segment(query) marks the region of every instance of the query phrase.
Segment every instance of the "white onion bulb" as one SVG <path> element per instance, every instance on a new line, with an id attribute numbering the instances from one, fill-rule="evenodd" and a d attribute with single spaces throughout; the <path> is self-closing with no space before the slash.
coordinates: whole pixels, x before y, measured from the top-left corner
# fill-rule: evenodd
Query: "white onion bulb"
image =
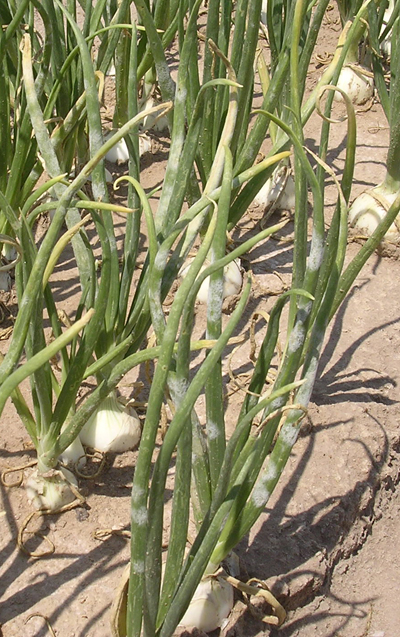
<path id="1" fill-rule="evenodd" d="M 107 77 L 110 77 L 115 78 L 116 74 L 116 71 L 114 63 L 111 63 L 111 64 L 106 74 Z"/>
<path id="2" fill-rule="evenodd" d="M 234 599 L 234 593 L 233 588 L 224 578 L 206 577 L 201 580 L 196 590 L 188 608 L 179 625 L 187 627 L 194 627 L 205 632 L 210 632 L 220 627 L 229 615 L 233 607 Z"/>
<path id="3" fill-rule="evenodd" d="M 288 174 L 286 165 L 284 168 L 280 167 L 274 171 L 272 175 L 266 182 L 257 194 L 253 202 L 265 211 L 282 210 L 292 210 L 295 206 L 295 183 L 292 175 Z"/>
<path id="4" fill-rule="evenodd" d="M 105 157 L 110 163 L 121 164 L 127 163 L 129 159 L 129 153 L 127 145 L 124 139 L 122 139 L 114 145 L 107 153 Z M 151 151 L 151 140 L 146 134 L 142 133 L 143 134 L 139 134 L 139 157 Z M 114 132 L 110 132 L 105 138 L 106 142 L 113 136 Z"/>
<path id="5" fill-rule="evenodd" d="M 113 182 L 113 178 L 111 173 L 106 167 L 105 170 L 105 179 L 107 184 L 112 184 Z M 90 175 L 88 179 L 91 183 L 92 179 L 92 176 Z"/>
<path id="6" fill-rule="evenodd" d="M 11 277 L 8 271 L 1 271 L 0 269 L 0 290 L 5 291 L 9 291 L 11 288 Z"/>
<path id="7" fill-rule="evenodd" d="M 60 456 L 61 461 L 65 464 L 69 464 L 74 468 L 82 469 L 86 464 L 86 459 L 85 452 L 79 437 L 77 437 L 69 446 Z"/>
<path id="8" fill-rule="evenodd" d="M 111 184 L 113 183 L 113 178 L 111 173 L 106 167 L 105 170 L 105 177 L 106 183 Z M 71 180 L 75 179 L 76 174 L 74 170 L 68 175 Z M 51 220 L 54 216 L 56 210 L 51 210 L 50 212 L 50 216 Z M 90 182 L 92 182 L 92 175 L 89 175 L 88 180 Z M 52 198 L 47 199 L 50 201 L 51 199 Z"/>
<path id="9" fill-rule="evenodd" d="M 369 236 L 374 232 L 378 225 L 386 215 L 388 209 L 392 205 L 398 194 L 397 192 L 393 193 L 387 192 L 382 185 L 367 191 L 366 191 L 356 198 L 349 211 L 349 222 L 352 227 L 356 227 Z M 399 231 L 394 222 L 385 235 L 384 239 L 391 240 L 395 240 L 399 238 Z"/>
<path id="10" fill-rule="evenodd" d="M 242 285 L 242 277 L 239 259 L 235 259 L 224 267 L 223 282 L 223 287 L 222 298 L 224 299 L 229 296 L 237 294 L 240 292 Z M 209 277 L 207 277 L 201 285 L 197 296 L 197 300 L 202 303 L 207 304 L 208 300 L 209 284 Z M 192 263 L 193 259 L 188 259 L 181 270 L 179 275 L 183 278 L 185 277 Z M 207 260 L 202 267 L 201 272 L 210 265 Z"/>
<path id="11" fill-rule="evenodd" d="M 141 431 L 139 419 L 136 412 L 132 407 L 124 406 L 113 393 L 104 400 L 99 407 L 92 415 L 84 426 L 80 433 L 80 438 L 82 443 L 87 446 L 103 452 L 122 452 L 133 449 L 139 442 Z"/>
<path id="12" fill-rule="evenodd" d="M 76 497 L 69 486 L 72 485 L 77 488 L 77 482 L 74 475 L 66 469 L 62 469 L 52 471 L 53 475 L 46 477 L 35 470 L 28 479 L 25 486 L 28 498 L 32 505 L 38 510 L 42 510 L 57 511 L 62 507 L 74 501 Z"/>
<path id="13" fill-rule="evenodd" d="M 372 98 L 374 91 L 374 85 L 373 78 L 367 74 L 367 69 L 359 65 L 352 64 L 351 66 L 344 66 L 340 73 L 337 85 L 340 89 L 348 95 L 353 104 L 360 105 L 365 104 L 368 100 Z M 343 97 L 337 90 L 334 95 L 334 99 L 337 101 L 342 101 Z"/>
<path id="14" fill-rule="evenodd" d="M 392 32 L 391 30 L 381 43 L 381 51 L 386 57 L 390 58 L 391 54 L 391 48 Z M 389 0 L 389 4 L 386 10 L 385 9 L 384 15 L 381 32 L 382 33 L 385 29 L 390 19 L 394 9 L 394 0 Z"/>
<path id="15" fill-rule="evenodd" d="M 151 113 L 144 118 L 142 122 L 142 127 L 147 130 L 151 128 L 159 132 L 163 132 L 168 131 L 169 126 L 168 119 L 165 115 L 158 117 L 158 113 Z M 139 112 L 143 112 L 154 107 L 158 105 L 158 102 L 154 99 L 150 95 L 141 107 Z"/>

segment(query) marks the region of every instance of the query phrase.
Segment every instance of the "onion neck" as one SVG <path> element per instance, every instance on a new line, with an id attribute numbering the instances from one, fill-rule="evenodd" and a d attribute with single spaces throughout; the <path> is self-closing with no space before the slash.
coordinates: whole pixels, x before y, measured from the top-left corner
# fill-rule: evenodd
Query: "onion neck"
<path id="1" fill-rule="evenodd" d="M 347 66 L 354 65 L 352 66 L 360 64 L 359 63 L 359 55 L 358 53 L 359 41 L 354 40 L 350 46 L 344 60 L 343 67 L 341 68 L 345 68 Z"/>
<path id="2" fill-rule="evenodd" d="M 360 20 L 356 29 L 354 33 L 348 49 L 344 60 L 343 67 L 350 65 L 359 65 L 359 46 L 362 39 L 364 35 L 365 30 L 365 26 L 364 22 Z"/>
<path id="3" fill-rule="evenodd" d="M 394 190 L 398 190 L 400 186 L 400 112 L 398 108 L 393 108 L 393 102 L 392 102 L 390 118 L 390 140 L 387 158 L 387 176 L 384 181 L 394 187 Z M 400 81 L 396 83 L 400 86 Z M 399 95 L 400 97 L 400 90 L 398 90 Z"/>
<path id="4" fill-rule="evenodd" d="M 395 192 L 399 190 L 400 186 L 400 111 L 399 107 L 400 93 L 400 52 L 397 48 L 393 53 L 391 63 L 390 94 L 390 112 L 389 116 L 390 134 L 390 140 L 387 158 L 387 175 L 384 182 Z M 400 23 L 397 19 L 393 28 L 392 37 L 392 41 L 397 41 L 400 36 Z"/>
<path id="5" fill-rule="evenodd" d="M 388 169 L 385 178 L 382 184 L 382 190 L 389 194 L 396 193 L 400 191 L 400 172 L 398 168 L 395 170 L 396 175 L 391 174 Z"/>
<path id="6" fill-rule="evenodd" d="M 400 188 L 400 115 L 398 111 L 397 113 L 391 113 L 390 130 L 390 141 L 386 164 L 387 172 L 384 182 L 390 192 L 397 192 Z"/>

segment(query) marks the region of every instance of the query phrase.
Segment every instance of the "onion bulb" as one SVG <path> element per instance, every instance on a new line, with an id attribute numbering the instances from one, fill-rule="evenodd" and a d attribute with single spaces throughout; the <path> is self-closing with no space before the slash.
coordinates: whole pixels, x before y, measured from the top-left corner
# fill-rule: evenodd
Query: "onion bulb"
<path id="1" fill-rule="evenodd" d="M 116 69 L 114 63 L 112 62 L 106 74 L 107 77 L 110 77 L 115 78 L 116 74 Z"/>
<path id="2" fill-rule="evenodd" d="M 242 286 L 242 277 L 239 258 L 228 263 L 224 268 L 223 281 L 223 287 L 222 298 L 225 299 L 225 298 L 239 293 Z M 196 299 L 201 303 L 207 304 L 208 300 L 209 284 L 209 277 L 207 277 L 201 285 Z M 183 279 L 185 277 L 192 263 L 193 259 L 188 259 L 180 271 L 180 275 Z M 206 260 L 200 271 L 202 271 L 211 264 Z"/>
<path id="3" fill-rule="evenodd" d="M 45 474 L 41 473 L 36 469 L 27 480 L 25 487 L 27 493 L 28 499 L 37 510 L 46 510 L 54 512 L 66 505 L 74 501 L 76 497 L 71 489 L 70 484 L 77 488 L 77 482 L 74 475 L 66 469 L 63 468 L 58 470 L 51 470 Z"/>
<path id="4" fill-rule="evenodd" d="M 79 436 L 73 440 L 73 442 L 64 451 L 60 456 L 61 461 L 65 464 L 69 464 L 74 468 L 82 469 L 86 464 L 86 456 Z M 63 426 L 62 432 L 64 428 Z"/>
<path id="5" fill-rule="evenodd" d="M 349 211 L 349 222 L 352 227 L 356 227 L 369 236 L 374 232 L 378 225 L 386 215 L 388 210 L 396 198 L 399 192 L 388 192 L 386 184 L 381 184 L 367 191 L 366 191 L 356 198 Z M 399 230 L 394 222 L 385 235 L 385 240 L 395 240 L 399 238 Z"/>
<path id="6" fill-rule="evenodd" d="M 255 204 L 263 208 L 263 211 L 270 214 L 275 210 L 292 210 L 295 206 L 295 185 L 293 177 L 287 165 L 283 165 L 278 167 L 257 194 L 254 200 Z"/>
<path id="7" fill-rule="evenodd" d="M 207 576 L 202 579 L 196 590 L 188 608 L 179 624 L 185 628 L 194 627 L 205 632 L 210 632 L 221 627 L 224 621 L 229 615 L 233 607 L 234 601 L 234 593 L 233 588 L 225 579 L 211 576 Z"/>
<path id="8" fill-rule="evenodd" d="M 151 113 L 145 117 L 142 123 L 142 127 L 147 130 L 151 128 L 161 133 L 167 131 L 169 127 L 168 118 L 164 115 L 160 116 L 156 113 Z M 158 105 L 158 102 L 150 95 L 140 108 L 140 112 L 144 112 L 149 109 L 153 107 Z"/>
<path id="9" fill-rule="evenodd" d="M 101 403 L 99 407 L 92 415 L 84 426 L 80 433 L 80 439 L 83 444 L 87 446 L 103 452 L 122 452 L 133 449 L 139 442 L 141 431 L 139 419 L 136 412 L 133 408 L 123 405 L 114 392 Z"/>
<path id="10" fill-rule="evenodd" d="M 122 139 L 118 142 L 107 152 L 105 157 L 109 162 L 117 164 L 123 164 L 128 162 L 129 158 L 129 153 L 127 145 L 124 139 Z M 144 132 L 139 135 L 139 157 L 151 151 L 151 140 Z M 106 142 L 113 136 L 114 132 L 112 130 L 105 138 Z"/>
<path id="11" fill-rule="evenodd" d="M 389 59 L 391 55 L 391 48 L 392 32 L 390 31 L 383 41 L 380 43 L 382 53 Z M 382 33 L 385 29 L 392 15 L 394 8 L 394 0 L 389 0 L 388 6 L 384 13 L 384 15 L 381 32 Z"/>
<path id="12" fill-rule="evenodd" d="M 105 179 L 107 184 L 112 184 L 113 182 L 113 178 L 111 172 L 106 168 L 104 169 L 105 173 Z M 88 178 L 88 182 L 92 182 L 92 178 L 91 174 Z"/>
<path id="13" fill-rule="evenodd" d="M 350 64 L 343 67 L 340 73 L 337 85 L 340 89 L 348 95 L 353 104 L 362 105 L 372 98 L 374 91 L 374 85 L 373 78 L 366 68 L 358 64 Z M 334 95 L 334 99 L 337 101 L 342 101 L 343 97 L 337 90 Z"/>
<path id="14" fill-rule="evenodd" d="M 0 270 L 0 290 L 3 291 L 9 291 L 11 288 L 11 277 L 9 273 L 10 272 Z"/>

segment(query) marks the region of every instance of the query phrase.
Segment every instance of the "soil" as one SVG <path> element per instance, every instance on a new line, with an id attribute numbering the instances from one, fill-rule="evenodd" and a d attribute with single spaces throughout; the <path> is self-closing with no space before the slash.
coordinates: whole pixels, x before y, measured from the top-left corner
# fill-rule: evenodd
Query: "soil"
<path id="1" fill-rule="evenodd" d="M 400 430 L 399 426 L 400 340 L 400 265 L 394 248 L 370 258 L 331 325 L 326 341 L 310 409 L 283 477 L 265 511 L 247 539 L 237 547 L 242 566 L 249 576 L 264 580 L 289 612 L 285 623 L 279 630 L 266 625 L 239 598 L 228 624 L 221 632 L 227 637 L 295 636 L 348 637 L 396 637 L 400 635 L 400 583 L 399 528 Z M 136 452 L 128 452 L 108 457 L 101 475 L 80 482 L 87 504 L 59 515 L 37 516 L 30 521 L 24 540 L 27 549 L 44 554 L 39 560 L 17 549 L 18 532 L 31 509 L 22 487 L 2 487 L 0 584 L 2 597 L 0 620 L 2 637 L 44 637 L 52 629 L 57 637 L 110 637 L 110 607 L 129 555 L 128 535 L 131 486 Z M 387 122 L 376 99 L 368 109 L 361 107 L 357 115 L 358 131 L 357 163 L 352 198 L 384 177 L 388 138 Z M 290 242 L 255 249 L 245 258 L 255 274 L 255 288 L 241 329 L 245 332 L 254 311 L 269 310 L 282 286 L 290 280 Z M 35 458 L 27 435 L 10 402 L 2 416 L 0 435 L 1 469 L 20 467 Z M 149 189 L 161 182 L 168 140 L 153 136 L 153 154 L 144 158 L 143 183 Z M 59 284 L 58 305 L 67 312 L 72 312 L 77 281 L 67 253 L 54 274 Z M 346 128 L 345 123 L 332 128 L 328 163 L 339 175 L 342 168 Z M 248 344 L 232 353 L 231 367 L 236 378 L 250 369 Z M 339 27 L 333 20 L 326 22 L 317 51 L 321 57 L 336 40 Z M 232 238 L 238 240 L 258 224 L 262 211 L 254 208 Z M 234 413 L 243 395 L 229 376 L 226 362 L 229 413 Z M 4 297 L 3 329 L 10 328 L 16 310 L 14 293 Z M 314 151 L 320 122 L 314 115 L 307 126 L 306 145 Z M 314 56 L 309 79 L 310 88 L 322 72 L 321 62 Z M 1 351 L 6 352 L 11 330 L 2 332 Z M 335 187 L 331 184 L 327 190 L 328 208 L 336 198 Z M 359 244 L 355 240 L 349 243 L 349 258 L 358 252 Z M 255 333 L 259 344 L 265 331 L 261 320 Z M 131 396 L 132 387 L 125 384 L 122 391 Z"/>

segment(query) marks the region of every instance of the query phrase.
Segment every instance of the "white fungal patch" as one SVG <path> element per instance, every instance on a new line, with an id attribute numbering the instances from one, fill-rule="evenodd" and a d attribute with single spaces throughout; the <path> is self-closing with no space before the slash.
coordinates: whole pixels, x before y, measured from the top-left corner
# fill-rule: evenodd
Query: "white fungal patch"
<path id="1" fill-rule="evenodd" d="M 134 503 L 138 501 L 143 496 L 145 492 L 144 489 L 143 489 L 137 485 L 134 485 L 132 488 L 131 496 Z"/>
<path id="2" fill-rule="evenodd" d="M 173 190 L 173 186 L 168 182 L 164 181 L 164 182 L 160 203 L 161 205 L 161 202 L 169 202 L 171 198 Z"/>
<path id="3" fill-rule="evenodd" d="M 135 524 L 139 526 L 144 526 L 147 522 L 147 516 L 148 518 L 147 510 L 145 507 L 141 507 L 138 509 L 133 509 L 131 515 L 132 523 Z"/>
<path id="4" fill-rule="evenodd" d="M 220 433 L 220 430 L 217 424 L 210 420 L 207 424 L 207 433 L 209 440 L 213 440 L 217 439 Z"/>
<path id="5" fill-rule="evenodd" d="M 135 573 L 140 574 L 144 573 L 145 567 L 145 565 L 143 561 L 134 561 L 132 565 Z"/>
<path id="6" fill-rule="evenodd" d="M 181 402 L 183 398 L 184 398 L 187 391 L 188 384 L 186 380 L 187 379 L 182 379 L 176 380 L 171 381 L 171 390 L 172 388 L 175 394 L 175 399 L 179 402 Z"/>
<path id="7" fill-rule="evenodd" d="M 318 270 L 321 264 L 323 256 L 323 250 L 324 246 L 323 237 L 319 234 L 314 231 L 313 235 L 312 244 L 312 248 L 309 257 L 308 262 L 308 266 L 309 270 L 313 272 Z"/>
<path id="8" fill-rule="evenodd" d="M 285 401 L 286 400 L 282 397 L 279 397 L 275 399 L 270 403 L 269 410 L 270 413 L 282 407 Z"/>
<path id="9" fill-rule="evenodd" d="M 103 145 L 103 137 L 101 133 L 100 133 L 96 130 L 92 130 L 90 136 L 90 144 L 92 148 L 96 151 Z"/>
<path id="10" fill-rule="evenodd" d="M 224 296 L 224 284 L 223 280 L 214 281 L 211 287 L 210 303 L 208 307 L 208 311 L 209 317 L 211 321 L 215 321 L 219 320 L 221 311 L 222 303 Z"/>
<path id="11" fill-rule="evenodd" d="M 154 303 L 151 306 L 151 313 L 154 325 L 158 328 L 164 324 L 165 324 L 165 319 L 164 314 L 162 308 L 158 305 L 159 301 L 159 298 L 156 294 L 152 299 L 149 294 L 150 299 L 148 299 Z"/>
<path id="12" fill-rule="evenodd" d="M 268 483 L 272 480 L 274 480 L 277 474 L 277 468 L 275 462 L 269 460 L 267 468 L 263 476 L 259 480 L 256 485 L 253 491 L 251 498 L 254 505 L 258 508 L 263 507 L 268 501 L 272 491 L 269 487 Z"/>
<path id="13" fill-rule="evenodd" d="M 303 309 L 306 316 L 308 316 L 310 314 L 312 307 L 313 302 L 310 300 L 304 307 Z"/>
<path id="14" fill-rule="evenodd" d="M 155 257 L 154 264 L 155 268 L 160 271 L 164 271 L 168 255 L 168 251 L 166 250 L 159 249 Z"/>
<path id="15" fill-rule="evenodd" d="M 256 508 L 264 507 L 269 498 L 271 494 L 269 490 L 259 483 L 254 489 L 251 498 L 253 503 Z"/>
<path id="16" fill-rule="evenodd" d="M 294 444 L 298 436 L 298 428 L 292 425 L 287 425 L 283 427 L 280 432 L 279 438 L 283 445 L 287 447 L 292 447 Z"/>
<path id="17" fill-rule="evenodd" d="M 214 281 L 211 290 L 212 290 L 211 295 L 211 301 L 221 301 L 224 294 L 224 282 L 223 278 Z"/>
<path id="18" fill-rule="evenodd" d="M 176 100 L 181 102 L 183 104 L 187 103 L 186 102 L 187 92 L 186 88 L 182 85 L 181 85 L 178 90 L 176 96 Z"/>
<path id="19" fill-rule="evenodd" d="M 294 327 L 290 335 L 288 349 L 288 353 L 291 354 L 295 353 L 303 344 L 304 341 L 305 331 L 303 324 L 298 322 Z"/>
<path id="20" fill-rule="evenodd" d="M 273 460 L 269 459 L 268 464 L 266 470 L 261 479 L 264 483 L 267 483 L 275 478 L 277 474 L 277 468 L 276 464 Z"/>

